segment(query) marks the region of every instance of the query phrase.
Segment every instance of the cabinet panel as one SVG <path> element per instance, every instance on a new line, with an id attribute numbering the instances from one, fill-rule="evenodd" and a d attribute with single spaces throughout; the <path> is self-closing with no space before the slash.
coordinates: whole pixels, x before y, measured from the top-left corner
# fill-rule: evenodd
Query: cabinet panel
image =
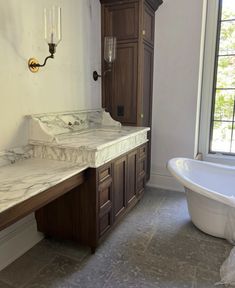
<path id="1" fill-rule="evenodd" d="M 120 216 L 121 216 L 125 209 L 127 205 L 126 204 L 126 171 L 126 166 L 127 164 L 126 157 L 122 157 L 115 161 L 113 165 L 113 189 L 114 195 L 113 199 L 114 205 L 113 209 L 114 215 L 114 221 Z"/>
<path id="2" fill-rule="evenodd" d="M 99 224 L 99 237 L 103 236 L 105 233 L 106 232 L 108 231 L 112 224 L 112 218 L 111 211 L 107 213 L 101 216 L 100 215 Z"/>
<path id="3" fill-rule="evenodd" d="M 137 150 L 136 150 L 128 154 L 128 171 L 127 175 L 128 179 L 127 181 L 128 185 L 127 190 L 127 201 L 128 205 L 132 202 L 136 200 L 137 192 L 137 169 L 138 163 L 137 159 L 138 155 Z"/>
<path id="4" fill-rule="evenodd" d="M 142 109 L 143 116 L 141 125 L 151 127 L 152 111 L 153 107 L 152 106 L 152 98 L 153 76 L 153 64 L 154 50 L 149 45 L 145 44 L 144 43 L 143 56 L 143 67 L 144 71 L 143 76 L 143 85 L 142 106 L 143 111 Z M 148 133 L 148 137 L 149 143 L 148 141 L 147 158 L 147 170 L 146 172 L 148 180 L 150 178 L 151 156 L 151 131 L 149 131 Z"/>
<path id="5" fill-rule="evenodd" d="M 142 105 L 142 109 L 143 116 L 141 125 L 145 126 L 151 126 L 152 110 L 152 96 L 153 76 L 153 63 L 154 51 L 151 47 L 146 44 L 144 44 L 143 55 L 143 86 Z"/>
<path id="6" fill-rule="evenodd" d="M 109 95 L 112 97 L 111 101 L 112 105 L 111 114 L 114 119 L 121 122 L 125 124 L 136 124 L 137 110 L 136 112 L 137 100 L 137 61 L 138 43 L 132 43 L 126 44 L 122 43 L 118 43 L 117 48 L 117 57 L 116 61 L 113 66 L 112 77 L 112 84 L 110 88 Z"/>
<path id="7" fill-rule="evenodd" d="M 106 5 L 103 8 L 104 21 L 103 24 L 104 25 L 103 36 L 115 36 L 119 40 L 134 39 L 138 38 L 138 19 L 139 17 L 138 2 L 133 2 L 127 3 L 117 2 L 117 3 Z"/>
<path id="8" fill-rule="evenodd" d="M 143 24 L 143 36 L 144 40 L 148 42 L 152 45 L 154 44 L 154 35 L 155 15 L 153 9 L 152 9 L 147 5 L 145 3 L 144 7 Z"/>

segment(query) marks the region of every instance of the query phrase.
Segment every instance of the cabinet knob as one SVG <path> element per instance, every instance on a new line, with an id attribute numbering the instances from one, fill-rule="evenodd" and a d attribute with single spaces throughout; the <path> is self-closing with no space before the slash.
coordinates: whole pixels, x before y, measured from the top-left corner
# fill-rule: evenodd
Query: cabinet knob
<path id="1" fill-rule="evenodd" d="M 140 117 L 143 119 L 144 118 L 144 114 L 142 113 L 141 112 Z"/>
<path id="2" fill-rule="evenodd" d="M 145 29 L 144 31 L 143 29 L 142 34 L 145 35 L 146 33 Z"/>

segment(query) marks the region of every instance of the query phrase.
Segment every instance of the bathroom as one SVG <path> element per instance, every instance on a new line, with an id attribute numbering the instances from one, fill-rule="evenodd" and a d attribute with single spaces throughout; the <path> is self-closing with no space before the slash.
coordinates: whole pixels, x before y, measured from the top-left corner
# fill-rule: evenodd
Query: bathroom
<path id="1" fill-rule="evenodd" d="M 200 111 L 200 106 L 209 111 L 209 107 L 202 101 L 203 65 L 203 48 L 205 43 L 206 7 L 219 0 L 164 0 L 155 13 L 154 36 L 153 89 L 151 140 L 151 163 L 150 178 L 145 187 L 144 195 L 96 248 L 93 254 L 88 246 L 58 237 L 47 237 L 46 233 L 38 232 L 33 210 L 0 230 L 0 288 L 23 287 L 193 287 L 214 287 L 215 283 L 221 281 L 220 268 L 231 251 L 232 245 L 225 240 L 210 236 L 202 232 L 193 225 L 189 215 L 183 186 L 168 171 L 167 164 L 170 159 L 177 157 L 193 159 L 203 150 L 199 141 L 201 130 L 198 123 L 203 120 Z M 29 140 L 29 119 L 26 115 L 37 115 L 70 111 L 98 110 L 103 106 L 102 78 L 110 79 L 110 72 L 94 81 L 93 71 L 101 72 L 103 62 L 102 53 L 102 17 L 100 0 L 7 0 L 0 0 L 0 42 L 1 52 L 0 81 L 2 89 L 0 111 L 1 118 L 0 125 L 0 165 L 2 154 L 7 151 L 11 154 L 13 149 L 27 145 Z M 44 9 L 55 5 L 61 7 L 62 38 L 52 59 L 48 59 L 45 67 L 41 67 L 37 73 L 32 73 L 28 66 L 28 60 L 34 56 L 41 64 L 49 54 L 47 44 L 44 38 Z M 127 6 L 140 0 L 125 0 Z M 0 189 L 1 198 L 5 191 Z M 0 173 L 5 173 L 2 165 Z M 114 61 L 118 61 L 118 52 Z M 162 2 L 150 0 L 157 3 Z"/>

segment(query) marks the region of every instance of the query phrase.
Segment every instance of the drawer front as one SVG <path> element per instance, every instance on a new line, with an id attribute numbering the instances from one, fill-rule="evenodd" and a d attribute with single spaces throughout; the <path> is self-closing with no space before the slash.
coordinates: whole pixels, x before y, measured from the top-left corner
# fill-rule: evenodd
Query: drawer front
<path id="1" fill-rule="evenodd" d="M 138 182 L 138 195 L 141 196 L 143 195 L 145 186 L 145 177 L 143 177 L 139 179 Z"/>
<path id="2" fill-rule="evenodd" d="M 113 213 L 109 212 L 103 215 L 99 218 L 99 237 L 100 237 L 105 234 L 106 231 L 108 231 L 112 224 L 112 214 Z"/>
<path id="3" fill-rule="evenodd" d="M 110 165 L 105 165 L 105 166 L 99 169 L 98 174 L 98 182 L 101 183 L 105 181 L 107 181 L 107 179 L 111 178 L 111 165 L 109 164 Z"/>
<path id="4" fill-rule="evenodd" d="M 139 177 L 141 177 L 145 176 L 146 172 L 146 159 L 144 158 L 145 159 L 140 159 L 139 162 L 139 166 L 138 173 Z"/>
<path id="5" fill-rule="evenodd" d="M 99 237 L 100 237 L 105 234 L 106 230 L 107 232 L 111 226 L 113 222 L 112 209 L 113 203 L 112 205 L 113 199 L 113 185 L 111 169 L 111 165 L 109 164 L 104 166 L 99 169 L 98 174 L 98 193 L 99 201 L 98 205 L 99 213 L 98 211 L 99 217 L 99 224 L 98 231 Z"/>
<path id="6" fill-rule="evenodd" d="M 112 192 L 111 185 L 109 186 L 104 188 L 99 191 L 99 206 L 100 210 L 104 209 L 107 205 L 111 205 L 111 201 L 112 197 L 111 192 Z"/>
<path id="7" fill-rule="evenodd" d="M 146 158 L 147 154 L 147 145 L 145 144 L 139 148 L 139 159 L 141 159 Z"/>

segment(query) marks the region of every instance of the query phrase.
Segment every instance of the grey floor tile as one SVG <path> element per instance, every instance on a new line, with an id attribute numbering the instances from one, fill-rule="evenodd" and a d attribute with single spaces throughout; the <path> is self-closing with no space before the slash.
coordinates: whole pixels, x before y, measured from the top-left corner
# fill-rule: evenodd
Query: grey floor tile
<path id="1" fill-rule="evenodd" d="M 184 262 L 179 262 L 177 259 L 161 257 L 156 257 L 154 256 L 145 258 L 137 255 L 136 257 L 129 257 L 129 259 L 124 258 L 121 265 L 114 270 L 114 272 L 108 282 L 107 282 L 105 287 L 162 287 L 160 288 L 172 287 L 191 288 L 194 278 L 195 270 L 193 266 L 188 263 Z"/>
<path id="2" fill-rule="evenodd" d="M 215 286 L 215 282 L 216 283 L 220 281 L 219 273 L 211 270 L 207 270 L 200 267 L 197 267 L 196 270 L 196 280 L 194 284 L 193 288 L 211 288 L 216 287 L 221 288 L 226 286 L 222 285 Z"/>
<path id="3" fill-rule="evenodd" d="M 38 244 L 39 248 L 43 251 L 43 250 L 55 256 L 56 255 L 63 255 L 72 258 L 77 261 L 82 261 L 85 257 L 91 253 L 90 248 L 85 246 L 79 245 L 78 243 L 71 241 L 52 239 L 54 238 L 47 238 L 42 241 Z"/>
<path id="4" fill-rule="evenodd" d="M 58 255 L 45 267 L 28 283 L 23 287 L 26 288 L 61 288 L 68 288 L 77 287 L 72 284 L 68 282 L 68 280 L 79 268 L 79 262 L 67 257 Z"/>
<path id="5" fill-rule="evenodd" d="M 219 267 L 229 254 L 232 246 L 224 240 L 209 236 L 197 229 L 192 223 L 188 214 L 186 198 L 184 193 L 152 188 L 147 187 L 143 200 L 127 215 L 98 248 L 95 254 L 91 256 L 89 248 L 80 246 L 75 243 L 50 239 L 45 239 L 27 253 L 1 272 L 0 277 L 4 284 L 0 283 L 1 288 L 54 288 L 58 287 L 65 288 L 117 288 L 126 287 L 151 288 L 155 287 L 164 288 L 205 288 L 214 287 L 214 283 L 219 280 Z M 10 286 L 1 286 L 9 284 Z"/>
<path id="6" fill-rule="evenodd" d="M 199 265 L 206 269 L 212 269 L 212 267 L 214 271 L 219 271 L 220 266 L 228 255 L 231 247 L 227 242 L 222 240 L 213 238 L 205 240 L 205 235 L 201 238 L 198 236 L 192 237 L 189 231 L 195 229 L 191 224 L 185 224 L 179 230 L 173 229 L 174 221 L 172 221 L 172 229 L 167 230 L 165 226 L 163 229 L 157 229 L 155 234 L 152 239 L 147 249 L 148 253 L 158 256 L 173 257 L 178 259 L 181 261 L 187 261 L 196 266 Z"/>
<path id="7" fill-rule="evenodd" d="M 38 273 L 38 271 L 44 267 L 46 265 L 52 260 L 53 256 L 48 250 L 41 249 L 40 245 L 36 245 L 25 254 L 19 258 L 9 266 L 4 269 L 0 272 L 0 280 L 9 284 L 17 288 L 21 287 Z"/>
<path id="8" fill-rule="evenodd" d="M 13 288 L 13 286 L 11 286 L 1 281 L 0 282 L 0 288 Z"/>

